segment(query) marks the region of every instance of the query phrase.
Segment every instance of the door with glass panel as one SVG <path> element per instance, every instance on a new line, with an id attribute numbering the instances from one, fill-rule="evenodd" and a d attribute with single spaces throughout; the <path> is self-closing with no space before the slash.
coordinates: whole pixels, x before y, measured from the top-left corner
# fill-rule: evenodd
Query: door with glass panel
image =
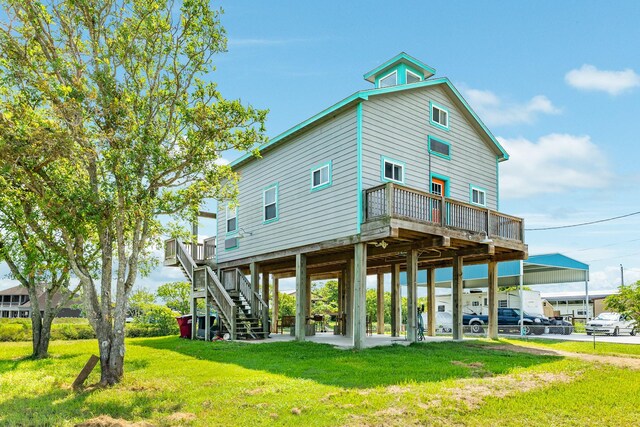
<path id="1" fill-rule="evenodd" d="M 435 200 L 431 199 L 431 217 L 430 219 L 432 222 L 439 223 L 441 222 L 442 200 Z M 431 193 L 438 196 L 442 197 L 445 193 L 445 181 L 440 179 L 435 178 L 431 178 Z"/>

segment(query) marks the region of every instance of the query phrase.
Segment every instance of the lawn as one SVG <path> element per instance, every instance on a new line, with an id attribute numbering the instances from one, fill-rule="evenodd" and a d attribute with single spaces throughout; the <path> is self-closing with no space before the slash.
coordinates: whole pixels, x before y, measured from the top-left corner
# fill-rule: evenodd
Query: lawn
<path id="1" fill-rule="evenodd" d="M 361 351 L 340 350 L 327 345 L 289 342 L 262 344 L 193 342 L 172 337 L 127 339 L 126 380 L 112 389 L 88 388 L 78 393 L 68 387 L 92 352 L 97 354 L 96 340 L 54 342 L 51 347 L 52 359 L 40 361 L 25 359 L 30 343 L 4 343 L 0 345 L 0 425 L 71 425 L 103 415 L 135 422 L 144 421 L 153 425 L 221 425 L 225 426 L 290 425 L 320 426 L 353 425 L 537 426 L 638 425 L 640 418 L 640 371 L 570 358 L 509 351 L 512 342 L 501 341 L 497 350 L 489 341 L 448 342 L 374 348 Z M 94 371 L 88 382 L 96 382 L 99 376 Z"/>

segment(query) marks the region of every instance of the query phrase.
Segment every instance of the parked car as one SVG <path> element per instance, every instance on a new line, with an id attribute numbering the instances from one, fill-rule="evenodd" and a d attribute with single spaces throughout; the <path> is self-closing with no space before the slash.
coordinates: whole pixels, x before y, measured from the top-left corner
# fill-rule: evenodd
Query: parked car
<path id="1" fill-rule="evenodd" d="M 522 325 L 524 329 L 524 334 L 529 335 L 532 333 L 539 335 L 543 334 L 549 325 L 549 319 L 543 315 L 524 312 L 522 317 Z M 504 330 L 519 330 L 521 318 L 520 314 L 520 309 L 510 308 L 498 308 L 498 328 Z M 469 325 L 472 333 L 482 333 L 488 322 L 488 315 L 467 314 L 463 314 L 463 325 Z"/>
<path id="2" fill-rule="evenodd" d="M 628 333 L 632 336 L 636 334 L 636 322 L 625 315 L 613 312 L 606 312 L 599 315 L 586 323 L 585 328 L 587 335 L 591 335 L 594 333 L 604 333 L 608 335 L 616 336 L 622 333 Z"/>
<path id="3" fill-rule="evenodd" d="M 549 319 L 549 325 L 548 329 L 550 334 L 557 334 L 570 335 L 574 329 L 573 324 L 565 320 L 564 320 L 562 316 L 557 316 Z"/>

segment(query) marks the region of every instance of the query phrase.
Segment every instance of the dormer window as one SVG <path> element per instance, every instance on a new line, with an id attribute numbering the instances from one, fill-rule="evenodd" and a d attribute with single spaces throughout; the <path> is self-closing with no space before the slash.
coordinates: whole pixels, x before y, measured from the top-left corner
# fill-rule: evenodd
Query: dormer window
<path id="1" fill-rule="evenodd" d="M 420 76 L 412 72 L 413 71 L 406 70 L 406 83 L 409 84 L 414 83 L 422 81 L 421 80 Z"/>
<path id="2" fill-rule="evenodd" d="M 397 72 L 395 71 L 384 77 L 379 80 L 379 86 L 380 88 L 384 87 L 388 87 L 397 85 Z"/>

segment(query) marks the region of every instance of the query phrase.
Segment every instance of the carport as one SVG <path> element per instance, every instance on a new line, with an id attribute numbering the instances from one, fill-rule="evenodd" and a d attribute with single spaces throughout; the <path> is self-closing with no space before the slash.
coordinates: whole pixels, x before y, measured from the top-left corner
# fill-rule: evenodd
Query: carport
<path id="1" fill-rule="evenodd" d="M 588 288 L 589 280 L 589 265 L 559 253 L 546 254 L 530 256 L 527 260 L 501 262 L 497 264 L 496 280 L 490 280 L 488 264 L 465 265 L 462 270 L 463 289 L 488 288 L 489 312 L 489 338 L 497 338 L 497 310 L 496 297 L 499 287 L 519 286 L 521 295 L 523 286 L 528 286 L 584 282 L 585 290 L 585 310 L 588 310 L 589 292 Z M 428 287 L 429 293 L 434 293 L 435 287 L 448 288 L 455 292 L 453 285 L 453 268 L 442 268 L 435 271 L 435 285 L 429 289 L 427 272 L 423 270 L 418 272 L 417 286 Z M 428 322 L 435 322 L 435 295 L 428 295 L 429 307 L 428 312 Z M 458 322 L 459 330 L 462 330 L 462 317 L 454 312 L 454 322 Z M 401 275 L 401 284 L 406 287 L 406 275 Z M 521 296 L 521 314 L 524 310 L 522 306 L 523 298 Z M 427 328 L 430 334 L 434 328 Z"/>

